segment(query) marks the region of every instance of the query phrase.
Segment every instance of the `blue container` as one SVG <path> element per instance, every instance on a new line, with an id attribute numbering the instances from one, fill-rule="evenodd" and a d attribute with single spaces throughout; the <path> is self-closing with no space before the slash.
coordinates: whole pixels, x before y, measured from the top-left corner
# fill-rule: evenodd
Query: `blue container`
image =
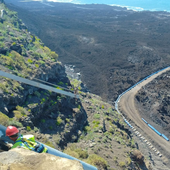
<path id="1" fill-rule="evenodd" d="M 170 140 L 163 134 L 162 133 L 162 137 L 168 141 Z"/>
<path id="2" fill-rule="evenodd" d="M 147 124 L 148 124 L 146 120 L 142 118 L 143 121 Z"/>
<path id="3" fill-rule="evenodd" d="M 147 125 L 159 135 L 161 136 L 162 134 L 158 131 L 152 126 L 149 124 Z"/>

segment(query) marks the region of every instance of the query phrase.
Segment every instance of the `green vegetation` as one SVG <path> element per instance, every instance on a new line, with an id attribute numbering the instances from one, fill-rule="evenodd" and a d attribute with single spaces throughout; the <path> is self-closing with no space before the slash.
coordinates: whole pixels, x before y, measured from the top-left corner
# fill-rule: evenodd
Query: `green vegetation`
<path id="1" fill-rule="evenodd" d="M 4 114 L 1 112 L 0 113 L 0 121 L 2 125 L 7 126 L 8 126 L 9 121 L 9 117 Z"/>
<path id="2" fill-rule="evenodd" d="M 41 100 L 41 104 L 42 104 L 46 101 L 45 98 L 42 98 Z"/>
<path id="3" fill-rule="evenodd" d="M 99 126 L 100 122 L 95 120 L 91 123 L 95 124 L 93 126 L 93 128 L 97 128 Z"/>
<path id="4" fill-rule="evenodd" d="M 36 67 L 39 68 L 39 64 L 35 64 Z"/>
<path id="5" fill-rule="evenodd" d="M 80 89 L 81 91 L 81 86 L 80 85 L 81 83 L 82 82 L 76 79 L 70 79 L 70 83 L 72 84 L 74 88 L 77 87 L 79 91 Z M 72 90 L 74 90 L 73 88 Z"/>
<path id="6" fill-rule="evenodd" d="M 26 60 L 31 64 L 34 62 L 30 59 Z"/>
<path id="7" fill-rule="evenodd" d="M 69 123 L 70 121 L 70 119 L 66 118 L 66 122 Z"/>
<path id="8" fill-rule="evenodd" d="M 74 157 L 78 159 L 82 159 L 80 160 L 84 159 L 83 160 L 88 158 L 88 152 L 85 150 L 80 149 L 82 148 L 77 148 L 73 143 L 72 145 L 64 150 L 64 154 L 65 153 Z"/>
<path id="9" fill-rule="evenodd" d="M 128 157 L 127 159 L 126 157 L 126 162 L 128 166 L 130 165 L 132 161 L 130 157 Z"/>
<path id="10" fill-rule="evenodd" d="M 100 119 L 100 114 L 94 114 L 94 119 Z"/>
<path id="11" fill-rule="evenodd" d="M 52 142 L 48 141 L 45 143 L 44 144 L 50 147 L 55 148 L 55 147 Z"/>
<path id="12" fill-rule="evenodd" d="M 58 84 L 60 86 L 62 86 L 64 83 L 60 81 Z"/>
<path id="13" fill-rule="evenodd" d="M 86 104 L 90 103 L 88 107 L 90 111 L 89 115 L 87 115 L 87 119 L 88 126 L 85 126 L 82 133 L 82 129 L 78 129 L 78 134 L 82 134 L 79 139 L 77 138 L 77 134 L 70 134 L 71 130 L 70 130 L 77 119 L 77 117 L 81 118 L 84 110 L 85 106 L 77 101 L 75 105 L 71 100 L 73 106 L 79 114 L 72 114 L 66 111 L 64 116 L 60 114 L 61 110 L 60 104 L 65 105 L 69 100 L 61 95 L 53 96 L 51 91 L 47 92 L 41 91 L 40 90 L 36 91 L 31 95 L 26 95 L 26 101 L 21 102 L 28 110 L 18 105 L 13 112 L 14 114 L 14 118 L 9 118 L 4 114 L 0 112 L 0 123 L 6 126 L 11 125 L 19 127 L 24 126 L 19 122 L 23 116 L 35 114 L 35 118 L 44 108 L 44 112 L 49 109 L 50 122 L 55 121 L 51 124 L 48 124 L 48 121 L 44 118 L 48 115 L 42 113 L 40 123 L 48 131 L 54 132 L 56 133 L 51 140 L 47 139 L 42 139 L 45 144 L 53 148 L 55 143 L 58 145 L 63 144 L 63 138 L 69 133 L 70 140 L 74 141 L 79 140 L 81 143 L 81 140 L 86 141 L 86 143 L 91 144 L 95 143 L 93 147 L 85 145 L 81 148 L 89 147 L 84 150 L 73 146 L 67 148 L 64 153 L 66 153 L 102 169 L 108 169 L 108 164 L 106 160 L 102 158 L 104 155 L 104 157 L 108 158 L 109 153 L 102 155 L 99 151 L 104 150 L 110 152 L 113 148 L 112 142 L 118 141 L 116 148 L 123 149 L 128 146 L 135 147 L 135 143 L 122 129 L 118 128 L 116 124 L 124 125 L 124 123 L 121 119 L 120 115 L 98 97 L 80 91 L 81 89 L 81 81 L 75 79 L 71 79 L 72 89 L 78 88 L 82 101 L 89 100 Z M 57 54 L 44 45 L 38 37 L 29 34 L 26 29 L 19 32 L 19 29 L 22 24 L 20 20 L 17 19 L 17 13 L 4 8 L 8 12 L 4 16 L 4 22 L 0 24 L 0 30 L 1 34 L 0 39 L 0 49 L 5 50 L 5 54 L 0 54 L 0 64 L 11 70 L 17 75 L 21 77 L 28 77 L 32 76 L 38 77 L 43 72 L 47 66 L 50 68 L 50 63 L 57 62 L 58 58 L 58 54 Z M 17 96 L 21 97 L 25 92 L 23 94 L 23 88 L 20 83 L 5 78 L 1 78 L 0 83 L 0 90 L 3 91 L 6 96 L 14 101 Z M 118 157 L 114 158 L 115 163 L 123 168 L 127 165 L 131 165 L 131 158 L 126 156 L 125 162 L 118 162 Z M 26 126 L 27 131 L 37 132 L 39 128 Z M 64 86 L 68 86 L 67 83 L 60 81 L 57 85 Z M 17 50 L 11 50 L 10 46 L 17 48 Z M 48 106 L 43 108 L 44 104 L 38 107 L 46 102 Z M 104 119 L 106 125 L 106 129 L 104 128 L 103 119 Z M 61 130 L 64 124 L 65 123 L 64 131 Z M 56 88 L 62 90 L 62 88 L 56 86 Z M 88 153 L 96 153 L 90 156 Z M 95 155 L 100 153 L 102 156 Z M 53 127 L 53 123 L 57 125 Z M 64 113 L 63 109 L 61 113 Z M 30 103 L 35 102 L 37 103 Z"/>
<path id="14" fill-rule="evenodd" d="M 16 120 L 20 120 L 23 115 L 21 114 L 22 113 L 16 110 L 14 110 L 13 112 L 14 114 L 14 118 L 15 116 Z"/>
<path id="15" fill-rule="evenodd" d="M 80 110 L 81 109 L 81 105 L 78 105 L 78 109 Z"/>
<path id="16" fill-rule="evenodd" d="M 22 123 L 18 122 L 15 118 L 10 118 L 8 124 L 9 125 L 15 126 L 19 128 L 19 127 L 23 127 Z"/>
<path id="17" fill-rule="evenodd" d="M 126 165 L 126 163 L 122 161 L 120 162 L 119 163 L 120 168 L 121 167 L 125 167 Z"/>
<path id="18" fill-rule="evenodd" d="M 52 130 L 54 128 L 51 126 L 49 126 L 49 129 Z"/>
<path id="19" fill-rule="evenodd" d="M 0 42 L 0 48 L 4 48 L 5 47 L 5 43 L 4 42 Z"/>
<path id="20" fill-rule="evenodd" d="M 8 93 L 8 90 L 6 86 L 6 83 L 2 82 L 4 83 L 0 83 L 0 90 L 1 88 L 4 92 Z"/>
<path id="21" fill-rule="evenodd" d="M 62 120 L 60 116 L 58 116 L 56 121 L 56 125 L 59 126 L 62 122 Z"/>
<path id="22" fill-rule="evenodd" d="M 32 127 L 28 126 L 26 127 L 27 131 L 31 131 L 31 128 Z"/>
<path id="23" fill-rule="evenodd" d="M 90 132 L 91 130 L 90 126 L 85 126 L 84 129 L 85 132 Z"/>
<path id="24" fill-rule="evenodd" d="M 93 154 L 89 156 L 86 162 L 90 164 L 95 166 L 100 167 L 103 169 L 106 169 L 108 165 L 107 161 L 103 158 L 95 154 Z"/>
<path id="25" fill-rule="evenodd" d="M 39 99 L 41 95 L 38 91 L 35 91 L 34 93 Z"/>
<path id="26" fill-rule="evenodd" d="M 46 122 L 45 119 L 41 119 L 41 122 L 44 123 Z"/>
<path id="27" fill-rule="evenodd" d="M 20 106 L 16 106 L 16 110 L 13 111 L 14 115 L 14 117 L 18 120 L 20 120 L 22 116 L 27 116 L 27 111 L 25 110 L 26 109 Z"/>

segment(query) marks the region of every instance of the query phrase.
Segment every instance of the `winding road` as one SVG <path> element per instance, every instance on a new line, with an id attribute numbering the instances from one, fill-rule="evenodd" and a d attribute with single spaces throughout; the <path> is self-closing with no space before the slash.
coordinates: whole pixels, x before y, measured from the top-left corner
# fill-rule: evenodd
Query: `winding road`
<path id="1" fill-rule="evenodd" d="M 170 70 L 169 66 L 168 68 L 155 74 L 144 81 L 137 85 L 129 91 L 123 95 L 122 96 L 118 104 L 119 111 L 131 122 L 132 122 L 132 124 L 137 126 L 140 130 L 142 134 L 148 138 L 154 147 L 158 149 L 163 155 L 164 156 L 170 159 L 170 142 L 167 141 L 157 134 L 147 126 L 141 118 L 142 118 L 140 115 L 138 110 L 135 105 L 135 96 L 138 91 L 144 86 L 148 83 L 150 82 L 158 76 L 165 72 Z"/>

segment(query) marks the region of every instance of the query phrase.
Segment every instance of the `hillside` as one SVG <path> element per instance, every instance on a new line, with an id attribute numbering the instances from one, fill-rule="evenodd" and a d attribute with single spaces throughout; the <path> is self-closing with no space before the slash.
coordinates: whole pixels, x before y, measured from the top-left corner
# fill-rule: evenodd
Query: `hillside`
<path id="1" fill-rule="evenodd" d="M 28 27 L 29 31 L 35 34 L 42 39 L 46 46 L 47 46 L 58 53 L 63 64 L 71 64 L 76 66 L 76 70 L 82 74 L 81 78 L 84 84 L 86 84 L 89 90 L 107 100 L 114 102 L 117 96 L 144 77 L 170 64 L 169 52 L 170 36 L 169 26 L 170 28 L 170 16 L 168 12 L 152 12 L 146 11 L 140 12 L 128 10 L 125 8 L 114 7 L 105 5 L 78 5 L 66 3 L 48 3 L 53 6 L 53 7 L 37 2 L 21 2 L 16 0 L 14 5 L 13 0 L 6 0 L 8 7 L 17 11 L 19 16 Z"/>
<path id="2" fill-rule="evenodd" d="M 62 63 L 58 61 L 58 55 L 43 44 L 43 42 L 36 36 L 27 31 L 27 27 L 23 23 L 17 16 L 17 13 L 8 9 L 3 3 L 0 3 L 0 10 L 3 10 L 3 15 L 0 19 L 0 69 L 4 71 L 12 73 L 21 77 L 32 79 L 37 78 L 41 80 L 46 81 L 55 85 L 60 85 L 60 88 L 66 88 L 71 90 L 75 87 L 78 87 L 79 91 L 80 99 L 71 98 L 34 87 L 17 82 L 4 77 L 0 77 L 0 124 L 5 126 L 12 125 L 17 126 L 22 134 L 34 134 L 37 140 L 47 145 L 65 152 L 88 163 L 98 167 L 99 170 L 137 169 L 151 169 L 152 163 L 149 163 L 149 159 L 142 154 L 138 149 L 137 151 L 138 146 L 127 126 L 123 121 L 122 117 L 115 111 L 113 106 L 103 101 L 102 98 L 94 94 L 84 92 L 82 88 L 82 82 L 77 80 L 68 78 Z M 3 160 L 7 154 L 1 154 Z M 0 149 L 2 149 L 2 142 L 0 139 Z"/>

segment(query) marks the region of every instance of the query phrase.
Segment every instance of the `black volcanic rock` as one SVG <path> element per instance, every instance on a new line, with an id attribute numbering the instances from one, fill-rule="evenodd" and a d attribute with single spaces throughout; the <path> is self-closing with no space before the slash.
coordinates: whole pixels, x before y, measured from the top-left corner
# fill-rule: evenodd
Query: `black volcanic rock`
<path id="1" fill-rule="evenodd" d="M 81 78 L 90 90 L 92 92 L 102 96 L 104 99 L 115 100 L 118 95 L 144 77 L 154 72 L 159 69 L 169 65 L 170 61 L 169 55 L 170 51 L 169 45 L 170 43 L 170 14 L 167 12 L 151 12 L 147 11 L 141 12 L 137 12 L 123 8 L 115 7 L 104 5 L 80 5 L 65 3 L 58 3 L 48 2 L 49 6 L 39 2 L 24 2 L 16 1 L 6 0 L 6 3 L 8 7 L 18 12 L 19 16 L 27 26 L 29 31 L 39 36 L 47 46 L 58 53 L 61 61 L 65 64 L 71 64 L 76 66 L 77 71 L 81 72 L 82 76 Z"/>

